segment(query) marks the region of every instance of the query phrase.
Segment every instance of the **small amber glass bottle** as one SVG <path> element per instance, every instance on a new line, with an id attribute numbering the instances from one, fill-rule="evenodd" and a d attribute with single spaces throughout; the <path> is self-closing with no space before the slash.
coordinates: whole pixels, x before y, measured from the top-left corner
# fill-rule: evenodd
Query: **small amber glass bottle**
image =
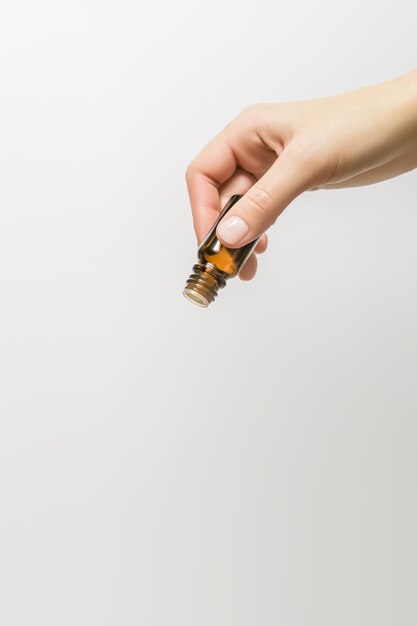
<path id="1" fill-rule="evenodd" d="M 202 307 L 207 307 L 216 297 L 219 289 L 224 287 L 229 278 L 236 276 L 252 252 L 259 238 L 239 248 L 234 249 L 224 246 L 216 236 L 217 225 L 230 209 L 242 196 L 238 194 L 231 197 L 219 215 L 216 221 L 198 249 L 198 263 L 194 265 L 193 272 L 187 280 L 183 293 L 188 300 Z"/>

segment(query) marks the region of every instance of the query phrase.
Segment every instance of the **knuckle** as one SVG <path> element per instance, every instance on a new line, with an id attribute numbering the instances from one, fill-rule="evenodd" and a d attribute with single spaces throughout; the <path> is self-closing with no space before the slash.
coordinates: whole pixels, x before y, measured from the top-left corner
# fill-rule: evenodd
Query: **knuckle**
<path id="1" fill-rule="evenodd" d="M 195 168 L 193 164 L 191 162 L 187 167 L 185 171 L 185 179 L 187 183 L 194 177 L 195 172 Z"/>
<path id="2" fill-rule="evenodd" d="M 225 126 L 224 130 L 227 134 L 228 132 L 233 133 L 235 130 L 243 127 L 254 126 L 260 118 L 261 111 L 264 107 L 264 105 L 254 103 L 256 104 L 250 104 L 246 106 Z"/>
<path id="3" fill-rule="evenodd" d="M 240 114 L 240 116 L 249 116 L 255 113 L 259 112 L 263 105 L 258 103 L 253 103 L 249 104 L 243 108 Z"/>
<path id="4" fill-rule="evenodd" d="M 263 222 L 270 225 L 275 222 L 275 217 L 273 214 L 273 200 L 270 192 L 265 189 L 255 185 L 250 189 L 248 191 L 245 196 L 247 201 L 248 201 L 255 212 L 261 216 Z"/>
<path id="5" fill-rule="evenodd" d="M 241 113 L 249 113 L 253 111 L 257 106 L 255 103 L 252 103 L 247 105 L 242 109 Z"/>

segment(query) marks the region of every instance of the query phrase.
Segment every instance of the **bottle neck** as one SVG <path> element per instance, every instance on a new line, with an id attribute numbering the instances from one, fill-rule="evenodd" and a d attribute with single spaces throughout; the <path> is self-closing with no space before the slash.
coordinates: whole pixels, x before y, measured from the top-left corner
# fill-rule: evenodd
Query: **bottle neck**
<path id="1" fill-rule="evenodd" d="M 207 307 L 216 298 L 219 289 L 224 287 L 226 283 L 227 274 L 219 270 L 213 264 L 204 262 L 195 264 L 193 268 L 193 272 L 186 282 L 186 286 L 183 292 L 184 296 L 195 304 L 202 307 Z"/>

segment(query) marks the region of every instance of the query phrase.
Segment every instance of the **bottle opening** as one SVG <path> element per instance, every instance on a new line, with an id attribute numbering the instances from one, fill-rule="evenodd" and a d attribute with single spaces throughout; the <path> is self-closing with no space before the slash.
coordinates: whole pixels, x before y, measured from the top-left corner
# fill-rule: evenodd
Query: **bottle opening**
<path id="1" fill-rule="evenodd" d="M 183 291 L 183 295 L 190 301 L 199 306 L 204 308 L 208 307 L 209 303 L 208 299 L 206 298 L 200 293 L 195 290 L 186 287 Z"/>
<path id="2" fill-rule="evenodd" d="M 187 280 L 183 293 L 188 300 L 201 307 L 206 308 L 213 302 L 217 295 L 219 288 L 225 287 L 226 281 L 222 272 L 210 264 L 196 263 L 193 268 L 193 272 Z"/>

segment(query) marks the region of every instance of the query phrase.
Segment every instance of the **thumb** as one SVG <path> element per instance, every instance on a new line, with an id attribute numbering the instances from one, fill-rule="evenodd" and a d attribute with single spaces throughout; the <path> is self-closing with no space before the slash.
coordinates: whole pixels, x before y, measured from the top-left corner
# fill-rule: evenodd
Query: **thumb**
<path id="1" fill-rule="evenodd" d="M 223 244 L 232 248 L 240 247 L 254 240 L 267 230 L 276 220 L 280 214 L 290 202 L 307 188 L 308 184 L 303 169 L 292 155 L 283 151 L 271 167 L 246 193 L 242 198 L 235 203 L 218 225 L 216 234 Z"/>

